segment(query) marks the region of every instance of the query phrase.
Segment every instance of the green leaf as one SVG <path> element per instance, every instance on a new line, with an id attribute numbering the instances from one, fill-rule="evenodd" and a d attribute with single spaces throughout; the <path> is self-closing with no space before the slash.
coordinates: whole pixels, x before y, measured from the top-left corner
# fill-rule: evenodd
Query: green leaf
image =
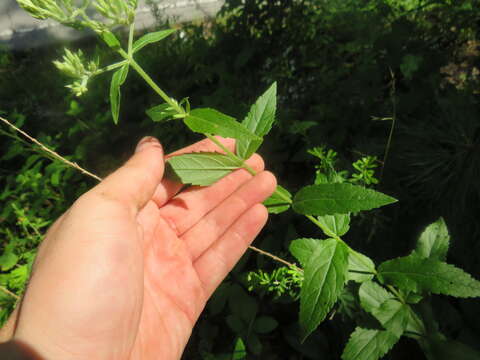
<path id="1" fill-rule="evenodd" d="M 418 240 L 415 251 L 416 254 L 423 258 L 433 258 L 444 261 L 446 260 L 449 244 L 450 237 L 445 222 L 442 217 L 438 219 L 438 220 L 430 225 L 423 231 Z"/>
<path id="2" fill-rule="evenodd" d="M 133 53 L 135 53 L 142 49 L 144 47 L 148 45 L 159 41 L 167 37 L 176 31 L 175 29 L 170 29 L 168 30 L 164 30 L 147 34 L 143 36 L 134 42 L 133 47 Z"/>
<path id="3" fill-rule="evenodd" d="M 333 184 L 325 184 L 313 185 L 302 188 L 295 196 L 293 200 L 293 209 L 298 213 L 308 215 L 326 215 L 340 213 L 346 213 L 372 209 L 398 201 L 397 200 L 382 193 L 359 186 L 343 183 L 337 183 Z"/>
<path id="4" fill-rule="evenodd" d="M 371 313 L 380 307 L 380 305 L 388 300 L 394 299 L 394 295 L 378 284 L 372 281 L 367 281 L 362 284 L 359 289 L 359 296 L 360 302 L 362 306 L 367 312 Z"/>
<path id="5" fill-rule="evenodd" d="M 316 248 L 322 242 L 318 239 L 306 238 L 302 238 L 294 240 L 290 243 L 289 250 L 300 263 L 302 267 L 305 267 L 314 252 Z"/>
<path id="6" fill-rule="evenodd" d="M 113 74 L 111 83 L 110 92 L 110 98 L 111 110 L 114 123 L 118 125 L 120 106 L 121 94 L 120 89 L 121 85 L 125 82 L 128 72 L 129 67 L 127 63 L 118 70 Z"/>
<path id="7" fill-rule="evenodd" d="M 395 335 L 399 337 L 403 334 L 408 324 L 409 320 L 409 306 L 402 303 L 396 299 L 388 299 L 379 306 L 378 308 L 372 309 L 372 315 L 381 323 L 384 328 Z"/>
<path id="8" fill-rule="evenodd" d="M 237 139 L 246 138 L 254 140 L 259 140 L 258 136 L 255 135 L 245 128 L 242 124 L 238 123 L 235 119 L 213 109 L 209 108 L 201 108 L 193 110 L 184 118 L 184 122 L 192 131 L 203 134 L 207 134 L 218 135 Z"/>
<path id="9" fill-rule="evenodd" d="M 261 316 L 255 320 L 253 327 L 256 333 L 265 334 L 270 332 L 274 330 L 278 326 L 278 322 L 273 318 L 268 316 Z"/>
<path id="10" fill-rule="evenodd" d="M 262 203 L 267 207 L 269 213 L 278 214 L 284 212 L 290 208 L 291 200 L 292 197 L 290 192 L 278 184 L 275 192 L 268 198 Z M 289 200 L 290 198 L 290 202 L 286 201 L 285 198 L 286 196 Z"/>
<path id="11" fill-rule="evenodd" d="M 256 102 L 251 108 L 246 118 L 241 122 L 245 127 L 261 139 L 256 140 L 240 138 L 236 144 L 236 152 L 239 157 L 243 159 L 247 159 L 258 149 L 262 142 L 262 138 L 269 132 L 275 119 L 276 105 L 276 96 L 277 86 L 275 81 L 265 93 L 258 98 Z"/>
<path id="12" fill-rule="evenodd" d="M 388 331 L 364 329 L 359 327 L 357 327 L 351 336 L 345 348 L 341 358 L 343 360 L 377 360 L 384 356 L 395 344 L 400 338 Z"/>
<path id="13" fill-rule="evenodd" d="M 6 252 L 1 256 L 0 257 L 0 269 L 3 271 L 7 271 L 14 267 L 17 263 L 19 259 L 17 255 L 13 252 L 13 249 L 10 249 L 10 251 Z"/>
<path id="14" fill-rule="evenodd" d="M 184 184 L 190 184 L 194 185 L 207 186 L 212 184 L 219 180 L 233 171 L 239 168 L 238 163 L 227 156 L 222 154 L 204 152 L 206 153 L 195 153 L 187 154 L 171 157 L 167 162 L 167 175 Z"/>
<path id="15" fill-rule="evenodd" d="M 346 245 L 334 239 L 329 239 L 319 242 L 304 269 L 304 279 L 301 290 L 300 297 L 300 318 L 301 334 L 302 342 L 323 321 L 337 300 L 344 287 L 347 273 L 348 257 L 348 249 Z"/>
<path id="16" fill-rule="evenodd" d="M 351 248 L 349 249 L 348 266 L 348 280 L 354 281 L 360 283 L 370 280 L 374 277 L 375 271 L 375 265 L 371 259 L 365 255 L 355 251 Z"/>
<path id="17" fill-rule="evenodd" d="M 241 360 L 246 359 L 246 356 L 247 354 L 245 345 L 242 339 L 240 337 L 236 339 L 234 350 L 232 356 L 232 360 Z"/>
<path id="18" fill-rule="evenodd" d="M 414 255 L 408 256 L 387 261 L 381 264 L 379 268 L 378 275 L 380 281 L 392 284 L 402 289 L 417 292 L 429 292 L 437 294 L 443 294 L 458 297 L 476 297 L 480 296 L 480 282 L 474 279 L 467 273 L 462 270 L 444 262 L 434 259 L 424 259 Z"/>
<path id="19" fill-rule="evenodd" d="M 158 105 L 151 108 L 146 111 L 146 114 L 155 122 L 160 122 L 166 120 L 171 120 L 173 116 L 177 113 L 175 109 L 171 107 L 171 105 L 167 103 L 163 103 L 165 104 Z"/>
<path id="20" fill-rule="evenodd" d="M 117 49 L 121 47 L 121 45 L 119 41 L 113 33 L 107 30 L 106 30 L 102 32 L 101 31 L 100 36 L 109 47 L 113 49 Z"/>
<path id="21" fill-rule="evenodd" d="M 323 225 L 322 229 L 327 236 L 332 237 L 336 237 L 336 236 L 340 237 L 347 233 L 349 229 L 350 215 L 348 214 L 335 214 L 329 215 L 319 216 L 317 219 L 319 223 Z"/>

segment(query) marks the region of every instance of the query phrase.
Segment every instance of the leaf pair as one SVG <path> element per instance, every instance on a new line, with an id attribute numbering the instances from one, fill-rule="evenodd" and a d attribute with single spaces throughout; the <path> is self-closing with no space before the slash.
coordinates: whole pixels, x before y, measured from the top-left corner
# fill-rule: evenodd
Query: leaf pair
<path id="1" fill-rule="evenodd" d="M 192 154 L 179 155 L 168 160 L 171 172 L 177 179 L 185 184 L 189 184 L 207 186 L 219 180 L 234 170 L 242 167 L 243 161 L 249 158 L 258 148 L 274 122 L 276 102 L 276 84 L 274 83 L 257 101 L 251 108 L 249 113 L 243 122 L 239 123 L 235 119 L 216 110 L 209 108 L 201 108 L 193 110 L 185 115 L 183 121 L 188 128 L 197 133 L 222 136 L 236 139 L 237 160 L 228 155 L 212 153 Z M 150 109 L 147 113 L 153 120 L 160 121 L 164 120 L 173 115 L 167 107 L 161 105 Z M 281 204 L 275 197 L 271 202 L 272 206 L 278 211 L 285 209 L 285 198 Z M 290 197 L 289 192 L 284 189 L 281 195 Z"/>

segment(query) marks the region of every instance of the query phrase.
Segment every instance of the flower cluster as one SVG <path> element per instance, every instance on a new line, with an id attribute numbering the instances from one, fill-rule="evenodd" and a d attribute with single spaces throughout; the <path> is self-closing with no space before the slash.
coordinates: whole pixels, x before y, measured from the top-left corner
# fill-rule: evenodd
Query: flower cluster
<path id="1" fill-rule="evenodd" d="M 65 54 L 62 59 L 62 61 L 54 61 L 54 65 L 63 73 L 69 77 L 75 79 L 73 83 L 66 86 L 71 89 L 76 96 L 80 96 L 88 91 L 87 85 L 90 78 L 98 74 L 99 72 L 99 65 L 98 60 L 92 61 L 86 61 L 81 50 L 75 53 L 65 48 Z"/>

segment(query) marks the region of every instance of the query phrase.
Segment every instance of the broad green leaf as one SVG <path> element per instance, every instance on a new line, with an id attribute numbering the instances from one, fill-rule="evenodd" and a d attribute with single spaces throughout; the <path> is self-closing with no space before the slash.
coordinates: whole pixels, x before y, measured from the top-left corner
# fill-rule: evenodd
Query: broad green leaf
<path id="1" fill-rule="evenodd" d="M 397 336 L 400 337 L 404 332 L 407 327 L 409 319 L 409 306 L 402 303 L 396 299 L 388 299 L 379 306 L 379 307 L 372 309 L 372 314 L 382 325 L 385 329 Z"/>
<path id="2" fill-rule="evenodd" d="M 444 261 L 446 260 L 449 244 L 450 237 L 444 220 L 441 218 L 435 222 L 430 225 L 423 231 L 418 240 L 415 251 L 416 254 L 423 258 L 433 258 Z"/>
<path id="3" fill-rule="evenodd" d="M 322 229 L 327 236 L 332 237 L 336 236 L 340 237 L 347 233 L 349 229 L 350 215 L 348 214 L 335 214 L 329 215 L 319 216 L 317 219 L 319 223 L 323 225 Z"/>
<path id="4" fill-rule="evenodd" d="M 100 36 L 104 41 L 110 48 L 115 49 L 120 48 L 121 45 L 119 41 L 113 33 L 107 30 L 106 30 L 102 32 L 101 31 Z"/>
<path id="5" fill-rule="evenodd" d="M 128 72 L 129 66 L 126 64 L 123 66 L 113 74 L 111 83 L 110 92 L 110 98 L 111 110 L 114 123 L 118 125 L 120 106 L 121 94 L 120 89 L 121 85 L 125 82 Z"/>
<path id="6" fill-rule="evenodd" d="M 253 323 L 253 328 L 257 333 L 264 334 L 268 333 L 274 330 L 278 326 L 278 322 L 273 318 L 268 316 L 261 316 L 255 320 L 254 325 Z"/>
<path id="7" fill-rule="evenodd" d="M 207 186 L 212 184 L 219 180 L 233 171 L 239 168 L 237 162 L 226 155 L 215 153 L 195 153 L 187 154 L 171 157 L 167 162 L 167 174 L 184 184 L 190 184 L 194 185 Z"/>
<path id="8" fill-rule="evenodd" d="M 300 316 L 301 336 L 302 342 L 323 321 L 337 300 L 343 289 L 346 280 L 348 261 L 348 249 L 345 244 L 334 239 L 328 239 L 319 242 L 309 260 L 304 268 L 304 279 L 301 290 L 300 297 Z"/>
<path id="9" fill-rule="evenodd" d="M 290 207 L 292 197 L 289 191 L 277 184 L 276 192 L 271 195 L 270 197 L 266 199 L 263 203 L 267 208 L 269 213 L 278 214 L 283 212 L 289 209 Z M 291 200 L 289 202 L 285 200 L 285 197 Z"/>
<path id="10" fill-rule="evenodd" d="M 316 248 L 321 242 L 321 240 L 309 238 L 302 238 L 294 240 L 290 243 L 289 250 L 300 263 L 302 267 L 306 266 L 306 265 L 314 252 Z"/>
<path id="11" fill-rule="evenodd" d="M 367 281 L 362 284 L 359 289 L 359 296 L 360 302 L 362 306 L 367 312 L 372 313 L 374 310 L 379 308 L 381 304 L 388 300 L 394 299 L 394 295 L 378 284 L 372 281 Z"/>
<path id="12" fill-rule="evenodd" d="M 254 140 L 259 140 L 259 137 L 255 135 L 238 122 L 233 118 L 215 110 L 210 108 L 200 108 L 191 111 L 184 119 L 184 123 L 193 131 L 198 133 L 205 134 L 219 135 L 225 137 L 236 138 L 234 139 L 248 138 Z"/>
<path id="13" fill-rule="evenodd" d="M 269 132 L 275 119 L 276 105 L 276 94 L 277 86 L 274 82 L 267 91 L 257 99 L 256 103 L 252 106 L 246 118 L 241 122 L 245 127 L 261 139 L 256 140 L 239 138 L 236 144 L 236 152 L 239 157 L 243 159 L 247 159 L 258 149 L 262 142 L 262 138 Z"/>
<path id="14" fill-rule="evenodd" d="M 167 30 L 164 30 L 147 34 L 143 36 L 134 42 L 133 47 L 133 53 L 137 52 L 147 45 L 157 42 L 165 38 L 170 35 L 176 31 L 175 29 L 171 29 Z"/>
<path id="15" fill-rule="evenodd" d="M 480 281 L 473 279 L 469 274 L 454 266 L 440 261 L 436 259 L 424 259 L 414 255 L 408 256 L 387 261 L 381 264 L 378 271 L 378 277 L 382 282 L 393 284 L 402 289 L 417 292 L 429 292 L 437 294 L 443 294 L 458 297 L 476 297 L 480 296 Z"/>
<path id="16" fill-rule="evenodd" d="M 397 200 L 382 193 L 359 186 L 353 185 L 346 183 L 336 183 L 334 184 L 325 184 L 313 185 L 302 188 L 294 197 L 292 207 L 298 213 L 308 215 L 326 215 L 340 213 L 345 213 L 371 209 L 383 206 L 397 201 Z"/>
<path id="17" fill-rule="evenodd" d="M 354 281 L 360 283 L 370 280 L 374 277 L 375 269 L 375 265 L 371 259 L 365 255 L 355 251 L 351 248 L 349 249 L 348 264 L 348 280 Z"/>
<path id="18" fill-rule="evenodd" d="M 247 354 L 245 345 L 242 339 L 240 338 L 241 337 L 237 338 L 232 356 L 232 360 L 241 360 L 246 359 L 246 356 Z"/>
<path id="19" fill-rule="evenodd" d="M 400 339 L 389 331 L 365 329 L 357 327 L 351 336 L 345 348 L 341 358 L 343 360 L 377 360 L 384 356 L 395 344 Z"/>
<path id="20" fill-rule="evenodd" d="M 146 114 L 155 122 L 160 122 L 166 120 L 171 120 L 173 116 L 177 113 L 175 109 L 172 108 L 170 104 L 166 103 L 163 104 L 159 105 L 158 105 L 151 108 L 146 111 Z"/>

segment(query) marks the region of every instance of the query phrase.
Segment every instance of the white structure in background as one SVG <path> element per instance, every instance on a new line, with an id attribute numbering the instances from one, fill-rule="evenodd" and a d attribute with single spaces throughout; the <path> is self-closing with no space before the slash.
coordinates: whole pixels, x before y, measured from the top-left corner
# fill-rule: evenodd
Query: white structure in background
<path id="1" fill-rule="evenodd" d="M 88 33 L 82 33 L 73 29 L 68 28 L 49 20 L 42 21 L 33 18 L 17 5 L 16 0 L 0 0 L 0 44 L 15 49 L 22 49 L 36 47 L 54 42 L 76 39 L 82 36 L 88 35 Z M 178 20 L 179 22 L 214 16 L 220 9 L 225 0 L 155 0 L 157 8 L 164 13 L 165 17 Z M 151 8 L 147 5 L 145 0 L 139 0 L 136 24 L 137 28 L 144 28 L 149 27 L 155 24 L 155 19 L 151 12 Z"/>

